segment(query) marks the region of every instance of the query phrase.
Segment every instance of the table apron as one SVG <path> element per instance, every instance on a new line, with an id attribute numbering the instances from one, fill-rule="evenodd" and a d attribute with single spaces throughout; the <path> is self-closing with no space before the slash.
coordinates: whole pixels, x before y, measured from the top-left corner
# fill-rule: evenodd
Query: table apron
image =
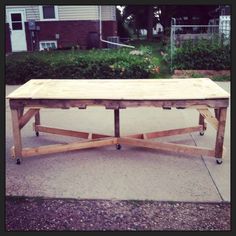
<path id="1" fill-rule="evenodd" d="M 76 107 L 80 109 L 84 109 L 88 106 L 104 106 L 108 109 L 121 109 L 129 107 L 160 107 L 168 109 L 172 107 L 181 109 L 188 108 L 202 108 L 206 107 L 211 108 L 227 108 L 229 104 L 229 99 L 210 99 L 200 100 L 196 99 L 192 100 L 117 100 L 95 99 L 10 99 L 9 103 L 11 109 L 17 109 L 26 107 L 37 108 L 55 108 L 68 109 L 72 107 Z"/>

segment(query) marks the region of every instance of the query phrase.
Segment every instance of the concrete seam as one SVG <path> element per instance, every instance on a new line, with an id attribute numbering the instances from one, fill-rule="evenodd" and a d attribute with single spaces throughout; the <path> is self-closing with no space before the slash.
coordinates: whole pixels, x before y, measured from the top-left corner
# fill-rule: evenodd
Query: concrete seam
<path id="1" fill-rule="evenodd" d="M 205 168 L 206 168 L 211 179 L 220 197 L 222 202 L 224 201 L 224 200 L 220 192 L 218 187 L 217 187 L 216 183 L 213 178 L 208 167 L 207 166 L 205 161 L 202 155 L 201 154 L 201 158 L 204 164 Z M 196 147 L 197 145 L 197 144 L 191 132 L 190 135 L 195 145 Z"/>

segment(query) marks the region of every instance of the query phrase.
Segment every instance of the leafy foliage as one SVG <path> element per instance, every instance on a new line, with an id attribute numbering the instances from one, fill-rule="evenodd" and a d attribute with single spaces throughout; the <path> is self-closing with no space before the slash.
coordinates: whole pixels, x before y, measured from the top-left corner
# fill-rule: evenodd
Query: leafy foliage
<path id="1" fill-rule="evenodd" d="M 43 52 L 16 54 L 11 55 L 6 58 L 6 70 L 5 76 L 7 84 L 21 84 L 31 79 L 106 79 L 131 78 L 148 78 L 152 76 L 155 70 L 153 70 L 159 66 L 159 60 L 150 54 L 150 49 L 143 47 L 143 55 L 130 55 L 130 49 L 99 50 L 67 52 Z"/>
<path id="2" fill-rule="evenodd" d="M 173 58 L 173 69 L 202 69 L 219 70 L 230 69 L 231 65 L 230 58 L 230 46 L 221 44 L 218 40 L 213 41 L 209 40 L 202 39 L 195 42 L 191 40 L 186 40 L 181 47 L 176 49 L 175 54 Z"/>

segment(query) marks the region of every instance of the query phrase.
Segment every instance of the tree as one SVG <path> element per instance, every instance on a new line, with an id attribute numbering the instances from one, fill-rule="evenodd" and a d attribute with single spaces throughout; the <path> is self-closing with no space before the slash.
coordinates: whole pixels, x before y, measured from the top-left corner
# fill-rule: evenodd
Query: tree
<path id="1" fill-rule="evenodd" d="M 148 6 L 147 9 L 147 40 L 151 41 L 153 38 L 153 27 L 154 11 L 153 6 Z"/>
<path id="2" fill-rule="evenodd" d="M 117 34 L 121 37 L 125 38 L 129 37 L 129 32 L 126 28 L 125 26 L 125 22 L 123 18 L 124 18 L 122 14 L 121 15 L 121 11 L 117 8 L 116 9 L 117 28 Z"/>
<path id="3" fill-rule="evenodd" d="M 163 26 L 165 34 L 169 33 L 169 29 L 171 25 L 171 18 L 179 19 L 179 22 L 183 23 L 192 24 L 200 24 L 207 25 L 209 21 L 212 17 L 210 13 L 211 12 L 218 8 L 218 5 L 160 5 L 156 6 L 148 5 L 128 5 L 124 7 L 123 17 L 128 23 L 136 32 L 138 39 L 139 37 L 139 31 L 143 28 L 147 29 L 147 36 L 148 40 L 152 40 L 152 29 L 154 25 L 158 22 L 157 18 L 155 16 L 155 12 L 160 10 L 162 14 L 159 14 L 160 19 L 159 21 Z M 188 17 L 189 20 L 186 22 L 183 17 Z M 197 18 L 199 19 L 194 23 L 193 17 Z"/>
<path id="4" fill-rule="evenodd" d="M 171 25 L 171 18 L 174 18 L 179 19 L 179 24 L 183 24 L 183 22 L 185 22 L 184 24 L 192 24 L 207 25 L 209 21 L 212 17 L 210 13 L 219 6 L 217 5 L 160 5 L 159 8 L 161 10 L 160 21 L 164 28 L 166 34 L 168 32 L 167 30 Z M 199 18 L 198 19 L 198 20 L 194 22 L 193 17 Z M 184 17 L 188 17 L 188 21 L 184 21 Z"/>
<path id="5" fill-rule="evenodd" d="M 139 37 L 139 35 L 140 29 L 144 29 L 143 28 L 147 29 L 147 34 L 148 40 L 151 40 L 152 38 L 152 32 L 154 15 L 153 6 L 149 5 L 126 5 L 123 12 L 124 18 L 125 20 L 129 22 L 129 25 L 133 27 L 135 32 L 136 32 L 138 39 Z"/>

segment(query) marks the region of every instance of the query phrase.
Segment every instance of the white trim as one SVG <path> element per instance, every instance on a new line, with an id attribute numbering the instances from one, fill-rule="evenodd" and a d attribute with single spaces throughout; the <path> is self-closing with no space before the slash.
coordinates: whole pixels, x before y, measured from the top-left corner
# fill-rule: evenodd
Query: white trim
<path id="1" fill-rule="evenodd" d="M 45 49 L 42 47 L 42 43 L 55 43 L 56 49 L 57 47 L 57 41 L 55 40 L 42 40 L 44 41 L 40 41 L 39 44 L 39 50 L 41 51 Z"/>
<path id="2" fill-rule="evenodd" d="M 47 19 L 43 18 L 43 5 L 40 5 L 39 8 L 40 21 L 55 21 L 59 20 L 58 10 L 58 6 L 54 5 L 55 16 L 56 17 L 52 19 L 52 18 Z"/>
<path id="3" fill-rule="evenodd" d="M 25 9 L 20 8 L 20 9 L 15 8 L 13 9 L 7 9 L 6 13 L 8 21 L 7 23 L 9 23 L 9 28 L 11 33 L 10 34 L 11 49 L 13 52 L 22 51 L 27 51 L 27 46 L 25 28 L 26 17 L 26 13 Z M 18 36 L 14 35 L 16 36 L 12 35 L 16 33 L 15 30 L 13 32 L 12 25 L 11 14 L 13 13 L 20 13 L 22 17 L 21 23 L 22 23 L 21 35 L 20 36 L 18 32 Z M 17 39 L 18 45 L 18 46 L 15 45 Z M 21 40 L 20 49 L 19 48 L 19 43 Z"/>
<path id="4" fill-rule="evenodd" d="M 14 12 L 18 13 L 16 12 L 21 12 L 23 17 L 23 22 L 26 22 L 26 10 L 22 8 L 14 8 L 10 9 L 6 9 L 6 23 L 10 23 L 9 14 L 10 12 L 14 13 Z"/>

